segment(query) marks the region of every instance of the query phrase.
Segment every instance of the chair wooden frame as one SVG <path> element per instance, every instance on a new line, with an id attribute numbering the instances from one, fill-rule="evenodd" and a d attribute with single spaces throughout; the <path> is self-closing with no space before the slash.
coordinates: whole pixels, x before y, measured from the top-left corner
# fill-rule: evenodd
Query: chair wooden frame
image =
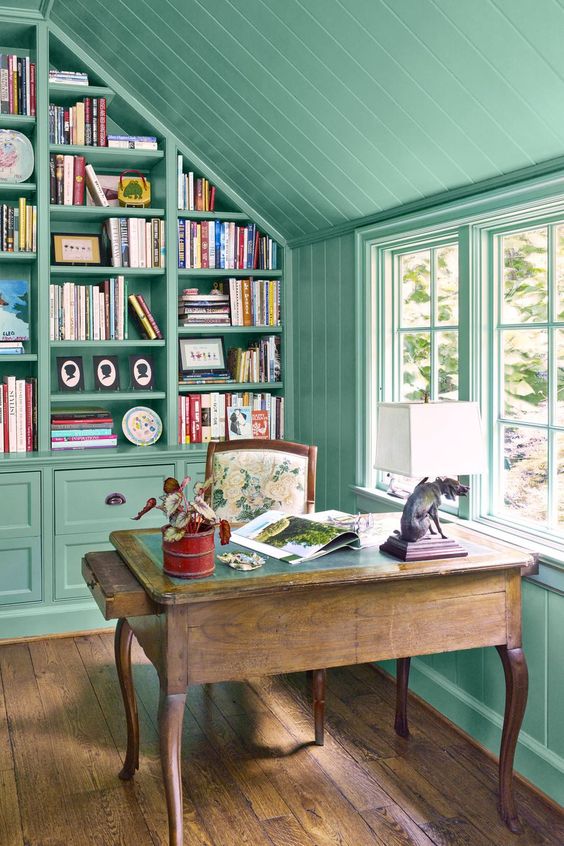
<path id="1" fill-rule="evenodd" d="M 315 490 L 316 476 L 317 446 L 311 446 L 283 440 L 243 439 L 234 441 L 216 442 L 209 442 L 207 454 L 205 475 L 206 479 L 212 477 L 214 456 L 218 453 L 223 452 L 240 450 L 271 451 L 284 452 L 306 457 L 308 461 L 306 501 L 305 513 L 313 513 L 315 509 Z"/>

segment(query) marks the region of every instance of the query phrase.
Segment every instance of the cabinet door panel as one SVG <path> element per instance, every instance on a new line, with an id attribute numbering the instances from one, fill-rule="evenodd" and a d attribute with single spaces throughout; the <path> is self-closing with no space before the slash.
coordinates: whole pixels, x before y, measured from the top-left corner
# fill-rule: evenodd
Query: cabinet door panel
<path id="1" fill-rule="evenodd" d="M 79 538 L 73 535 L 61 535 L 55 537 L 55 587 L 54 594 L 56 599 L 70 599 L 86 597 L 91 595 L 81 572 L 81 564 L 83 556 L 89 552 L 115 549 L 108 540 L 108 535 L 94 533 L 86 535 L 82 534 Z"/>
<path id="2" fill-rule="evenodd" d="M 174 464 L 143 467 L 105 468 L 59 471 L 55 471 L 55 522 L 57 534 L 70 534 L 88 532 L 102 532 L 107 537 L 112 530 L 164 525 L 164 515 L 159 511 L 146 515 L 141 525 L 131 522 L 131 518 L 142 508 L 149 497 L 159 497 L 162 493 L 162 485 L 165 478 L 174 475 Z M 114 500 L 122 504 L 109 504 L 113 494 Z"/>
<path id="3" fill-rule="evenodd" d="M 40 472 L 23 472 L 21 473 L 0 473 L 0 539 L 7 538 L 36 536 L 40 535 L 41 520 L 40 515 Z"/>
<path id="4" fill-rule="evenodd" d="M 4 605 L 36 601 L 42 599 L 41 580 L 41 539 L 37 537 L 24 539 L 9 538 L 2 541 L 2 549 L 0 549 L 0 604 Z"/>

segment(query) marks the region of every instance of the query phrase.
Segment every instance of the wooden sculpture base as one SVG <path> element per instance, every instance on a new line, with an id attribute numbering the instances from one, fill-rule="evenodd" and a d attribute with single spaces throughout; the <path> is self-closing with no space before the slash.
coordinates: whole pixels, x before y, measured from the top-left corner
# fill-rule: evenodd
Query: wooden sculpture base
<path id="1" fill-rule="evenodd" d="M 429 535 L 415 542 L 404 541 L 397 535 L 390 535 L 384 544 L 380 545 L 380 550 L 394 557 L 407 562 L 438 559 L 447 559 L 468 556 L 468 551 L 455 540 L 450 538 L 442 538 L 437 535 Z"/>

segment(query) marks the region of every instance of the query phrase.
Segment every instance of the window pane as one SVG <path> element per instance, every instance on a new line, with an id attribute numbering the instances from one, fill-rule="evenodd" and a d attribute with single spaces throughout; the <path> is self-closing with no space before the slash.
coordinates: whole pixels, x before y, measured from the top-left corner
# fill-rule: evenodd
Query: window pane
<path id="1" fill-rule="evenodd" d="M 458 333 L 454 331 L 437 332 L 438 370 L 438 399 L 458 400 Z"/>
<path id="2" fill-rule="evenodd" d="M 513 427 L 504 427 L 504 469 L 502 479 L 502 493 L 504 508 L 509 516 L 536 523 L 547 523 L 547 507 L 548 485 L 547 468 L 548 464 L 546 432 L 536 429 Z"/>
<path id="3" fill-rule="evenodd" d="M 436 322 L 455 326 L 458 322 L 458 248 L 455 244 L 436 250 L 436 275 L 437 309 Z"/>
<path id="4" fill-rule="evenodd" d="M 423 326 L 430 323 L 430 251 L 426 250 L 402 255 L 400 259 L 400 280 L 401 313 L 400 326 Z"/>
<path id="5" fill-rule="evenodd" d="M 564 435 L 560 434 L 556 436 L 557 478 L 557 515 L 558 527 L 562 532 L 564 529 Z"/>
<path id="6" fill-rule="evenodd" d="M 559 226 L 556 230 L 556 274 L 555 309 L 556 319 L 560 321 L 564 321 L 564 226 Z"/>
<path id="7" fill-rule="evenodd" d="M 502 323 L 518 323 L 546 321 L 548 316 L 547 305 L 548 300 L 547 287 L 547 229 L 543 228 L 514 234 L 503 238 L 503 259 L 504 263 L 503 280 L 503 294 Z"/>
<path id="8" fill-rule="evenodd" d="M 556 360 L 557 399 L 556 410 L 556 421 L 557 425 L 564 426 L 564 330 L 557 330 L 555 334 Z"/>
<path id="9" fill-rule="evenodd" d="M 547 330 L 507 330 L 502 332 L 503 402 L 503 416 L 511 418 L 527 420 L 531 422 L 547 422 L 547 390 L 548 386 L 547 369 Z"/>
<path id="10" fill-rule="evenodd" d="M 402 335 L 402 347 L 401 388 L 401 400 L 422 400 L 425 392 L 430 393 L 430 369 L 431 341 L 429 333 L 407 333 Z"/>

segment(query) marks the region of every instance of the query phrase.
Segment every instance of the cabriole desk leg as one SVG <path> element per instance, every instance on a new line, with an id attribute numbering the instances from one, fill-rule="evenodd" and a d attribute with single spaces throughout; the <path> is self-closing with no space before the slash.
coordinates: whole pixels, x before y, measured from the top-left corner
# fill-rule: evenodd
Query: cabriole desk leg
<path id="1" fill-rule="evenodd" d="M 499 765 L 500 815 L 510 830 L 519 834 L 522 830 L 518 817 L 513 794 L 513 764 L 516 745 L 526 706 L 528 690 L 528 672 L 525 657 L 522 648 L 509 649 L 506 645 L 496 647 L 501 659 L 505 675 L 506 689 L 506 698 Z"/>
<path id="2" fill-rule="evenodd" d="M 181 767 L 181 740 L 186 694 L 167 694 L 161 685 L 158 717 L 159 731 L 160 755 L 168 814 L 169 828 L 169 846 L 183 846 L 183 813 Z"/>
<path id="3" fill-rule="evenodd" d="M 135 692 L 133 681 L 131 661 L 131 645 L 133 637 L 133 632 L 125 618 L 120 618 L 117 624 L 114 643 L 116 666 L 125 709 L 127 728 L 127 749 L 124 764 L 119 776 L 122 780 L 128 780 L 132 778 L 139 767 L 139 728 Z"/>

